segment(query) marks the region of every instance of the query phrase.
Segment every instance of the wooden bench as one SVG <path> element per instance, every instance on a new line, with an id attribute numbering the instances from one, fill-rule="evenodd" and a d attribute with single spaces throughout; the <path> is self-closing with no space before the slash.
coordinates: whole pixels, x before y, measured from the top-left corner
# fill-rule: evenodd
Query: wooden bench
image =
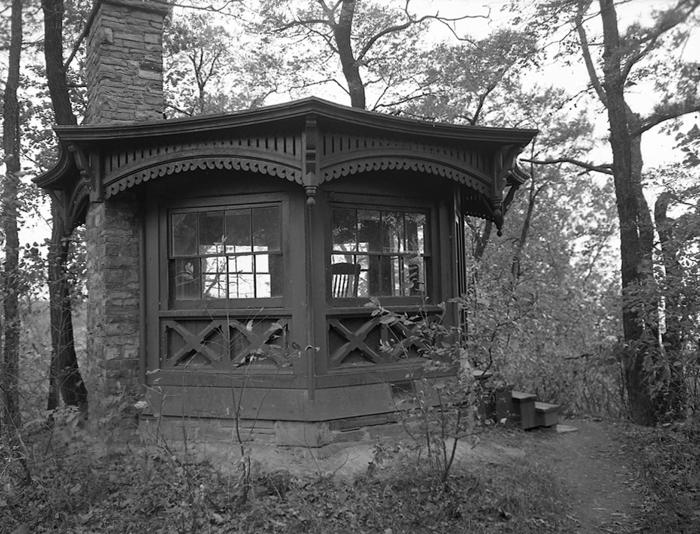
<path id="1" fill-rule="evenodd" d="M 536 419 L 536 412 L 535 408 L 536 400 L 536 395 L 524 392 L 516 391 L 512 391 L 511 396 L 513 409 L 514 421 L 519 422 L 522 429 L 529 429 L 538 426 Z"/>

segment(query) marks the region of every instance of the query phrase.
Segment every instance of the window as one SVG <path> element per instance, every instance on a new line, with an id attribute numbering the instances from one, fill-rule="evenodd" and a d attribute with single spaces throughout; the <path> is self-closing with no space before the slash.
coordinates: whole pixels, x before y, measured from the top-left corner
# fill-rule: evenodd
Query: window
<path id="1" fill-rule="evenodd" d="M 169 260 L 170 291 L 172 300 L 181 301 L 223 299 L 246 299 L 278 297 L 282 295 L 283 266 L 281 247 L 281 205 L 271 205 L 200 210 L 173 210 L 169 216 L 170 243 Z"/>
<path id="2" fill-rule="evenodd" d="M 331 273 L 333 277 L 354 275 L 355 279 L 338 283 L 334 279 L 331 284 L 333 298 L 381 296 L 425 296 L 430 274 L 430 256 L 428 242 L 428 216 L 426 212 L 397 208 L 358 208 L 337 206 L 332 209 Z"/>

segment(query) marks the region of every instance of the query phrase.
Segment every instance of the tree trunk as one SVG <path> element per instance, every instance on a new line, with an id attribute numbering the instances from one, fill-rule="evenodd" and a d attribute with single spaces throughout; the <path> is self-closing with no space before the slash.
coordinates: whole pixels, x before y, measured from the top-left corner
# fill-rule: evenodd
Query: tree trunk
<path id="1" fill-rule="evenodd" d="M 0 383 L 3 405 L 2 419 L 7 431 L 14 435 L 14 430 L 21 428 L 21 420 L 19 408 L 18 374 L 19 368 L 20 317 L 18 303 L 19 271 L 18 267 L 19 251 L 18 224 L 18 197 L 20 165 L 20 149 L 21 131 L 19 121 L 19 104 L 17 94 L 20 76 L 20 60 L 22 44 L 22 0 L 13 0 L 11 10 L 11 34 L 7 77 L 3 105 L 3 140 L 4 160 L 6 171 L 2 194 L 2 226 L 5 239 L 5 257 L 2 288 L 3 292 L 4 338 Z"/>
<path id="2" fill-rule="evenodd" d="M 83 411 L 87 410 L 87 391 L 79 370 L 75 351 L 69 281 L 66 268 L 70 243 L 70 231 L 66 226 L 66 222 L 60 207 L 59 199 L 52 197 L 51 206 L 53 226 L 48 261 L 48 277 L 50 306 L 52 350 L 50 368 L 50 390 L 47 404 L 49 410 L 57 407 L 59 390 L 66 405 L 77 406 Z M 47 73 L 47 80 L 57 124 L 77 124 L 76 119 L 72 111 L 63 63 L 63 19 L 64 7 L 63 0 L 42 0 L 42 7 L 44 15 L 44 51 Z"/>
<path id="3" fill-rule="evenodd" d="M 668 218 L 667 211 L 671 196 L 668 192 L 662 192 L 655 202 L 654 217 L 661 247 L 662 257 L 665 273 L 665 310 L 664 314 L 665 330 L 662 336 L 663 351 L 665 358 L 666 386 L 664 399 L 665 403 L 665 413 L 675 418 L 682 417 L 687 395 L 687 386 L 684 378 L 681 354 L 683 350 L 683 331 L 682 322 L 683 318 L 681 289 L 684 276 L 684 270 L 678 259 L 678 242 L 673 230 L 673 220 Z"/>
<path id="4" fill-rule="evenodd" d="M 491 233 L 493 228 L 493 221 L 485 221 L 482 229 L 475 237 L 475 243 L 473 253 L 474 260 L 478 263 L 480 262 L 485 252 L 487 246 L 489 242 Z"/>
<path id="5" fill-rule="evenodd" d="M 351 39 L 353 18 L 355 10 L 356 0 L 343 0 L 338 22 L 333 27 L 334 38 L 338 52 L 344 76 L 348 85 L 348 89 L 351 100 L 351 106 L 357 108 L 366 109 L 366 103 L 365 88 L 361 77 L 358 64 L 354 56 Z"/>
<path id="6" fill-rule="evenodd" d="M 644 250 L 648 245 L 643 208 L 639 203 L 642 199 L 638 173 L 641 169 L 641 158 L 633 158 L 633 152 L 639 155 L 638 146 L 634 146 L 629 122 L 630 118 L 624 96 L 624 79 L 621 66 L 621 55 L 623 51 L 620 41 L 617 19 L 613 0 L 600 0 L 600 13 L 603 23 L 604 41 L 603 62 L 603 83 L 607 100 L 606 104 L 610 129 L 609 139 L 613 155 L 613 170 L 617 209 L 620 223 L 621 277 L 623 296 L 622 318 L 625 349 L 623 356 L 625 382 L 629 398 L 631 418 L 638 424 L 651 425 L 655 423 L 656 416 L 645 364 L 654 359 L 658 344 L 652 332 L 645 328 L 645 322 L 639 306 L 630 306 L 628 300 L 631 291 L 636 291 L 651 280 L 651 263 L 645 260 L 651 257 L 652 250 Z M 650 309 L 656 309 L 656 302 L 649 302 Z"/>
<path id="7" fill-rule="evenodd" d="M 512 260 L 511 267 L 511 271 L 513 287 L 515 287 L 522 274 L 521 267 L 522 254 L 526 244 L 528 236 L 537 196 L 542 188 L 536 189 L 535 184 L 535 176 L 533 171 L 530 181 L 530 185 L 528 197 L 528 204 L 525 218 Z"/>

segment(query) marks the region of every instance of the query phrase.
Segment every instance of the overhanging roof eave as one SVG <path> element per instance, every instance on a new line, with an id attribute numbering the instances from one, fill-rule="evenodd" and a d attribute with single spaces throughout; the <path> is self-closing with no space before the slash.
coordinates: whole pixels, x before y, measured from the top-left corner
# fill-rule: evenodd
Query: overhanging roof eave
<path id="1" fill-rule="evenodd" d="M 122 125 L 56 126 L 55 130 L 62 142 L 86 143 L 86 144 L 143 139 L 156 137 L 185 135 L 195 133 L 220 131 L 250 127 L 263 128 L 267 125 L 299 122 L 311 117 L 326 121 L 353 126 L 378 132 L 488 144 L 512 144 L 525 147 L 537 133 L 537 129 L 524 129 L 502 128 L 436 123 L 387 115 L 349 107 L 311 97 L 297 101 L 222 115 L 213 115 L 179 119 L 162 120 Z"/>
<path id="2" fill-rule="evenodd" d="M 61 146 L 58 161 L 51 169 L 33 179 L 33 182 L 39 187 L 43 189 L 65 189 L 67 183 L 71 183 L 75 181 L 79 173 L 73 156 L 69 150 Z"/>

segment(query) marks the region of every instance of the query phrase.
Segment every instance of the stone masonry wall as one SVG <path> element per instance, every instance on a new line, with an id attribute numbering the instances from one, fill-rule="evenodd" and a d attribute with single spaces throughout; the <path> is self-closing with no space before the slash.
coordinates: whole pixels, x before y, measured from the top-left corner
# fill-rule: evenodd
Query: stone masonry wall
<path id="1" fill-rule="evenodd" d="M 87 347 L 90 358 L 102 364 L 107 394 L 111 395 L 123 391 L 134 393 L 138 388 L 139 381 L 140 331 L 140 230 L 141 219 L 138 207 L 138 200 L 130 194 L 105 203 L 93 203 L 87 213 L 86 222 L 88 313 L 88 334 Z"/>
<path id="2" fill-rule="evenodd" d="M 164 102 L 162 84 L 162 38 L 164 17 L 168 11 L 168 3 L 163 1 L 121 0 L 103 0 L 93 21 L 87 42 L 87 64 L 88 104 L 86 122 L 90 124 L 105 123 L 123 123 L 152 120 L 163 118 Z"/>
<path id="3" fill-rule="evenodd" d="M 123 392 L 134 393 L 139 390 L 141 345 L 140 333 L 141 271 L 139 258 L 141 247 L 142 208 L 139 197 L 135 194 L 120 194 L 116 198 L 91 203 L 86 218 L 86 239 L 88 262 L 88 329 L 87 352 L 93 362 L 99 362 L 104 372 L 104 389 L 97 394 L 109 396 Z M 87 41 L 88 104 L 86 122 L 90 124 L 124 124 L 162 118 L 164 105 L 162 85 L 162 43 L 163 21 L 169 9 L 167 1 L 121 0 L 102 0 L 91 26 Z"/>

